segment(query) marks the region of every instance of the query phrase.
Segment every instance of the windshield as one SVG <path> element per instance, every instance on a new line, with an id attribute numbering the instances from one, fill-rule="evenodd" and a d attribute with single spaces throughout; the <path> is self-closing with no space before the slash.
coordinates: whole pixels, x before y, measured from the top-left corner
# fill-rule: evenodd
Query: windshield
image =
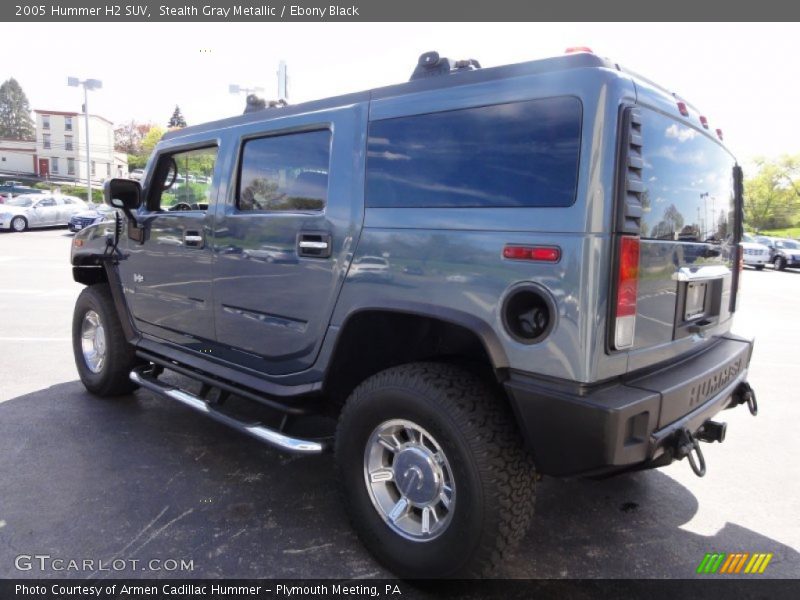
<path id="1" fill-rule="evenodd" d="M 778 241 L 776 244 L 777 247 L 782 248 L 792 249 L 796 249 L 800 248 L 800 244 L 797 243 L 793 241 L 787 241 Z"/>
<path id="2" fill-rule="evenodd" d="M 642 200 L 644 212 L 641 228 L 641 237 L 650 239 L 693 242 L 722 242 L 732 234 L 735 211 L 733 188 L 733 168 L 736 162 L 722 147 L 697 130 L 671 118 L 649 110 L 642 110 L 642 149 L 644 161 L 642 176 L 645 187 Z"/>
<path id="3" fill-rule="evenodd" d="M 17 197 L 10 200 L 5 203 L 11 206 L 26 207 L 30 207 L 32 204 L 32 200 L 28 198 Z"/>

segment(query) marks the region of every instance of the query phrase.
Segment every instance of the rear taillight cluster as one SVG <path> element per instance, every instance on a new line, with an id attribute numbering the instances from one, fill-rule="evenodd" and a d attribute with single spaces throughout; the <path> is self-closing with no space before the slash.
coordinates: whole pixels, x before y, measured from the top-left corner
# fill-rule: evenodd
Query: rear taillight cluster
<path id="1" fill-rule="evenodd" d="M 614 348 L 619 349 L 629 348 L 633 345 L 636 323 L 640 248 L 640 240 L 638 236 L 623 236 L 619 238 L 618 261 L 614 337 Z"/>

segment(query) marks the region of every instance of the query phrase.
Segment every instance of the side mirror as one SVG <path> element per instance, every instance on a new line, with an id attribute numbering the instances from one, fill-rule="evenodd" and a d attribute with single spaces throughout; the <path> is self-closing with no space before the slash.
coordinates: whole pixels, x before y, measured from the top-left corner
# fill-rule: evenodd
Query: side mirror
<path id="1" fill-rule="evenodd" d="M 127 179 L 114 178 L 104 182 L 104 199 L 106 204 L 114 208 L 121 209 L 129 220 L 135 225 L 136 220 L 131 211 L 137 210 L 141 204 L 142 189 L 139 182 Z"/>
<path id="2" fill-rule="evenodd" d="M 105 203 L 112 207 L 131 211 L 139 208 L 141 201 L 141 186 L 139 182 L 127 179 L 115 178 L 109 180 L 104 183 L 104 197 Z"/>

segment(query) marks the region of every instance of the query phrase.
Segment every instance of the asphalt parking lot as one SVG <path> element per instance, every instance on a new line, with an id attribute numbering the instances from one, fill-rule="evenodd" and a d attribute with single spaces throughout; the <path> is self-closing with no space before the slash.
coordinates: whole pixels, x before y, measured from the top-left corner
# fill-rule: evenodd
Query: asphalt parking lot
<path id="1" fill-rule="evenodd" d="M 366 578 L 390 576 L 360 546 L 340 508 L 331 456 L 298 458 L 282 455 L 180 406 L 142 391 L 115 401 L 89 397 L 77 379 L 69 340 L 73 302 L 82 288 L 73 282 L 67 258 L 71 235 L 62 228 L 14 234 L 0 233 L 0 546 L 0 577 L 193 577 Z M 706 552 L 770 552 L 775 555 L 763 577 L 796 578 L 800 572 L 800 435 L 800 386 L 798 374 L 800 271 L 775 272 L 746 270 L 735 332 L 758 337 L 749 379 L 758 393 L 761 412 L 754 420 L 744 407 L 719 416 L 729 423 L 726 443 L 703 446 L 709 470 L 705 479 L 694 477 L 685 461 L 662 469 L 600 481 L 544 479 L 539 485 L 535 523 L 502 574 L 507 577 L 690 578 Z M 35 554 L 75 560 L 127 560 L 122 571 L 17 570 L 15 557 Z M 193 562 L 191 571 L 167 570 L 169 560 Z M 151 559 L 161 560 L 161 570 L 142 570 Z"/>

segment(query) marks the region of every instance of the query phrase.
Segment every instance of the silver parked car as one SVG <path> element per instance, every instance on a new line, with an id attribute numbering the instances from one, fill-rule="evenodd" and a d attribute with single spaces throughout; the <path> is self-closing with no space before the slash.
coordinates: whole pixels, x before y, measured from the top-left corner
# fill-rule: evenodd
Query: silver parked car
<path id="1" fill-rule="evenodd" d="M 0 208 L 0 229 L 8 229 L 19 232 L 24 231 L 29 228 L 55 226 L 66 226 L 74 214 L 87 209 L 87 203 L 78 197 L 55 194 L 24 194 L 7 201 Z"/>

